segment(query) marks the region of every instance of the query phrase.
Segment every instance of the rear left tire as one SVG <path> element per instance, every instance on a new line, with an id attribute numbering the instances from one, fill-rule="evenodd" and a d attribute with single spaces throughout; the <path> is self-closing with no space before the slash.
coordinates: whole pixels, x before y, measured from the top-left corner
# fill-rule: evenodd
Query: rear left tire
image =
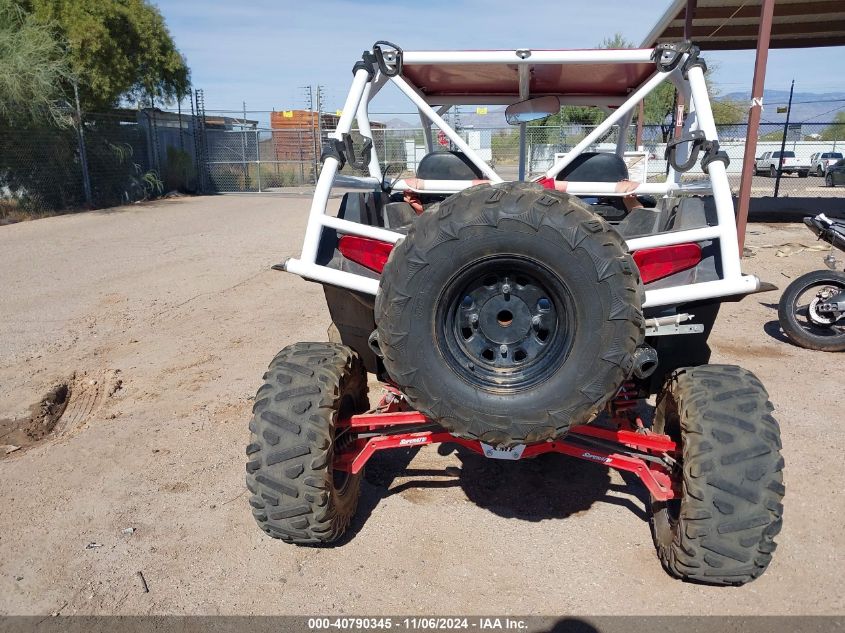
<path id="1" fill-rule="evenodd" d="M 357 354 L 348 347 L 334 343 L 297 343 L 283 349 L 273 360 L 264 376 L 265 382 L 256 395 L 250 424 L 251 438 L 246 450 L 248 458 L 246 484 L 252 495 L 249 500 L 253 515 L 259 526 L 266 534 L 290 543 L 317 545 L 333 542 L 343 534 L 356 511 L 363 471 L 353 475 L 333 469 L 333 455 L 342 440 L 343 431 L 338 422 L 368 409 L 366 372 Z"/>

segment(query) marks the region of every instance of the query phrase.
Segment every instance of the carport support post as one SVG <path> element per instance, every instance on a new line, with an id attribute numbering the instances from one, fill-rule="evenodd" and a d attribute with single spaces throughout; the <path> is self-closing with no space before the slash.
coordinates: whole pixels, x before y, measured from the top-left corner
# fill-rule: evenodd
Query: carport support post
<path id="1" fill-rule="evenodd" d="M 762 5 L 754 74 L 752 88 L 752 99 L 749 111 L 747 130 L 738 203 L 737 219 L 738 244 L 740 257 L 742 257 L 750 202 L 751 189 L 757 145 L 757 140 L 762 107 L 763 94 L 770 41 L 773 13 L 775 0 L 763 0 Z"/>

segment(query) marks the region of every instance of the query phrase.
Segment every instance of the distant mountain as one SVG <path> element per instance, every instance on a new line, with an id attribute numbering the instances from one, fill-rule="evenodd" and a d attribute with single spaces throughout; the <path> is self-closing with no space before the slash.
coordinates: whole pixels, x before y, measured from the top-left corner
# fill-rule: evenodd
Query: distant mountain
<path id="1" fill-rule="evenodd" d="M 845 92 L 814 93 L 804 92 L 796 92 L 793 96 L 793 104 L 790 122 L 811 124 L 818 123 L 828 123 L 833 121 L 838 111 L 845 110 Z M 764 90 L 762 119 L 764 123 L 784 123 L 786 114 L 777 112 L 777 107 L 786 107 L 789 99 L 789 91 L 779 90 Z M 719 96 L 721 98 L 747 103 L 751 101 L 750 91 L 745 92 L 735 92 Z"/>
<path id="2" fill-rule="evenodd" d="M 508 127 L 504 114 L 505 108 L 502 106 L 489 106 L 486 114 L 478 114 L 476 107 L 461 107 L 458 115 L 460 119 L 461 128 L 504 128 Z M 451 117 L 451 113 L 446 116 Z"/>
<path id="3" fill-rule="evenodd" d="M 845 111 L 845 92 L 830 92 L 824 93 L 796 92 L 793 97 L 793 108 L 789 121 L 793 123 L 802 123 L 806 122 L 807 126 L 831 123 L 839 111 Z M 504 106 L 488 106 L 486 114 L 479 114 L 475 106 L 461 106 L 458 115 L 461 129 L 507 128 L 504 112 Z M 762 117 L 762 124 L 784 124 L 786 113 L 778 113 L 776 108 L 786 106 L 790 92 L 781 90 L 765 90 L 764 95 L 764 109 Z M 392 118 L 383 122 L 391 129 L 408 129 L 421 127 L 418 118 L 412 114 Z M 750 92 L 732 92 L 718 96 L 722 99 L 727 99 L 745 104 L 750 102 Z M 453 124 L 455 116 L 451 110 L 446 116 L 448 122 Z M 812 128 L 808 127 L 805 133 L 812 133 Z"/>
<path id="4" fill-rule="evenodd" d="M 388 129 L 414 128 L 418 128 L 420 125 L 419 121 L 417 120 L 416 124 L 401 118 L 395 117 L 383 122 Z M 374 118 L 377 119 L 377 116 Z"/>

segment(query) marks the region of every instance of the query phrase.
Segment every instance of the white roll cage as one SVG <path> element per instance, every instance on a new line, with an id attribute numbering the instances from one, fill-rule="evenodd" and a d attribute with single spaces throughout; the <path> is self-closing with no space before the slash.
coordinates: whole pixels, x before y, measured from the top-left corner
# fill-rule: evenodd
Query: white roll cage
<path id="1" fill-rule="evenodd" d="M 529 92 L 530 70 L 538 65 L 597 64 L 641 64 L 652 61 L 653 49 L 622 49 L 535 51 L 521 49 L 509 51 L 401 51 L 404 66 L 424 64 L 438 66 L 477 64 L 504 64 L 518 69 L 519 95 L 428 95 L 401 73 L 390 76 L 374 65 L 370 69 L 358 65 L 336 129 L 331 136 L 341 142 L 357 120 L 359 134 L 372 141 L 368 104 L 389 80 L 419 109 L 428 151 L 432 151 L 431 123 L 437 126 L 493 184 L 504 181 L 442 117 L 454 104 L 489 105 L 509 104 L 534 96 Z M 717 280 L 646 291 L 645 308 L 755 292 L 761 287 L 758 277 L 741 274 L 733 201 L 724 163 L 717 160 L 708 165 L 709 186 L 682 182 L 680 174 L 670 167 L 663 183 L 641 183 L 632 193 L 662 196 L 713 194 L 717 219 L 715 226 L 669 231 L 627 240 L 628 249 L 632 250 L 717 239 L 721 255 L 721 275 Z M 561 159 L 557 160 L 543 176 L 553 178 L 617 124 L 626 131 L 640 101 L 664 81 L 672 82 L 689 108 L 683 124 L 684 135 L 701 131 L 708 142 L 718 139 L 702 67 L 694 64 L 684 71 L 688 53 L 684 53 L 679 65 L 667 73 L 658 69 L 640 85 L 632 87 L 627 97 L 558 94 L 562 104 L 605 106 L 611 114 Z M 308 279 L 374 295 L 378 292 L 379 280 L 317 264 L 318 245 L 324 228 L 396 244 L 405 235 L 391 230 L 365 225 L 328 215 L 326 207 L 340 164 L 337 156 L 327 154 L 316 185 L 300 258 L 286 260 L 284 270 Z M 408 190 L 449 194 L 484 181 L 423 181 L 404 179 L 393 183 L 391 191 Z M 377 191 L 382 189 L 383 177 L 374 145 L 368 163 L 369 177 L 343 177 L 344 183 Z M 566 192 L 578 195 L 619 196 L 613 183 L 570 182 Z M 525 179 L 525 123 L 520 125 L 520 180 Z M 686 161 L 689 143 L 678 145 L 678 164 Z M 627 133 L 620 133 L 616 152 L 622 156 L 627 140 Z M 395 72 L 396 56 L 389 55 L 385 66 Z"/>

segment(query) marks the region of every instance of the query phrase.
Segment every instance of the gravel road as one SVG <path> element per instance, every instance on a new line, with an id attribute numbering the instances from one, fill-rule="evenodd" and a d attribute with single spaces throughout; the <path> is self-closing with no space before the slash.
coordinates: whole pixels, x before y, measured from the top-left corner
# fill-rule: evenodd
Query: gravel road
<path id="1" fill-rule="evenodd" d="M 68 386 L 69 400 L 48 437 L 0 458 L 0 613 L 7 614 L 384 614 L 491 613 L 576 614 L 835 614 L 845 609 L 840 582 L 845 555 L 845 471 L 840 463 L 845 441 L 836 407 L 842 395 L 843 356 L 800 350 L 781 339 L 776 322 L 777 293 L 760 294 L 724 306 L 713 335 L 714 361 L 740 364 L 757 373 L 769 390 L 783 429 L 786 486 L 785 523 L 773 564 L 762 578 L 742 588 L 713 588 L 674 581 L 662 571 L 651 544 L 642 488 L 605 469 L 561 456 L 505 464 L 431 448 L 376 456 L 368 469 L 359 518 L 345 544 L 332 548 L 295 548 L 267 538 L 252 522 L 243 481 L 249 410 L 263 370 L 276 351 L 294 341 L 325 340 L 329 321 L 320 286 L 268 268 L 299 250 L 308 208 L 306 197 L 222 196 L 176 199 L 0 227 L 0 419 L 5 429 L 21 418 L 51 419 L 40 398 L 56 386 Z M 822 252 L 806 251 L 777 258 L 775 245 L 816 243 L 804 226 L 752 224 L 749 242 L 755 253 L 743 267 L 782 287 L 798 274 L 821 267 Z"/>

